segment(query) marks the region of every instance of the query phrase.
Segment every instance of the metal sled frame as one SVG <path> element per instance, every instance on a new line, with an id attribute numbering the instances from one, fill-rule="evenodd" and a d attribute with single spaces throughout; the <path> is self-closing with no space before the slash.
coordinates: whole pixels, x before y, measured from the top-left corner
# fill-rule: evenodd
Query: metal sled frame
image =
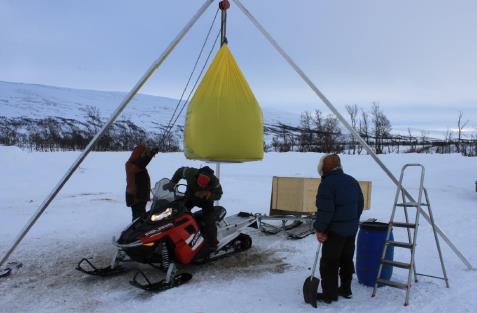
<path id="1" fill-rule="evenodd" d="M 105 131 L 112 125 L 129 103 L 155 71 L 160 66 L 186 34 L 214 1 L 215 0 L 206 0 L 197 12 L 172 41 L 161 55 L 150 67 L 121 102 L 108 121 L 104 125 L 74 162 L 43 202 L 21 231 L 0 261 L 0 270 L 15 249 L 45 210 L 77 169 L 91 151 L 93 147 L 102 136 Z M 332 112 L 345 127 L 358 141 L 366 151 L 381 168 L 398 188 L 402 188 L 403 193 L 408 197 L 410 201 L 416 202 L 409 192 L 400 184 L 398 180 L 379 158 L 372 149 L 339 112 L 329 100 L 318 88 L 297 64 L 291 58 L 286 52 L 242 3 L 240 0 L 233 0 L 237 7 L 242 11 L 258 30 L 304 81 Z M 474 270 L 472 265 L 439 227 L 435 224 L 435 229 L 438 234 L 466 266 L 470 270 Z M 419 213 L 431 224 L 431 219 L 426 212 L 418 208 Z"/>
<path id="2" fill-rule="evenodd" d="M 257 221 L 259 229 L 263 232 L 269 234 L 277 234 L 282 231 L 286 233 L 289 239 L 301 239 L 315 232 L 314 231 L 312 225 L 312 224 L 316 216 L 312 215 L 268 215 L 256 214 Z M 281 226 L 273 225 L 263 221 L 282 221 Z M 299 229 L 299 231 L 294 231 L 299 228 L 303 228 L 305 225 L 304 229 Z M 286 223 L 291 222 L 290 225 Z"/>

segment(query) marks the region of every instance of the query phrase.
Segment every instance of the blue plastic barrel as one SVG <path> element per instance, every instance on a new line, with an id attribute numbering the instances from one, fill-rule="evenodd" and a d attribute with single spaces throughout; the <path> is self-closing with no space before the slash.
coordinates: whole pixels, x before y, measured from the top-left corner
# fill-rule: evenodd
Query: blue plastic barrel
<path id="1" fill-rule="evenodd" d="M 356 271 L 359 283 L 369 286 L 374 286 L 378 271 L 380 262 L 379 262 L 383 252 L 388 224 L 386 223 L 374 222 L 363 222 L 360 225 L 357 241 L 356 266 Z M 380 278 L 388 280 L 391 278 L 393 269 L 392 266 L 387 265 L 383 267 Z M 394 246 L 388 246 L 385 259 L 389 260 L 393 260 L 394 254 Z M 393 240 L 393 234 L 391 229 L 390 238 L 389 240 Z"/>

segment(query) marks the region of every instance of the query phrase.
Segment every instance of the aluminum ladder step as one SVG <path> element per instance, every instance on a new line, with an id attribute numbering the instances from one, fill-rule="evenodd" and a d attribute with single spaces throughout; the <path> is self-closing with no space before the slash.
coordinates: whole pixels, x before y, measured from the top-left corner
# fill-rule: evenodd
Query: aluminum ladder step
<path id="1" fill-rule="evenodd" d="M 434 221 L 433 219 L 430 201 L 427 191 L 424 187 L 425 168 L 422 164 L 414 163 L 404 165 L 401 169 L 401 173 L 397 187 L 393 204 L 392 211 L 386 234 L 386 238 L 381 256 L 372 295 L 375 296 L 379 285 L 385 285 L 405 290 L 405 295 L 404 306 L 408 305 L 410 296 L 411 284 L 413 273 L 415 280 L 417 275 L 427 276 L 444 280 L 447 288 L 449 285 Z M 414 265 L 415 261 L 416 240 L 419 226 L 420 226 L 419 219 L 422 210 L 427 210 L 429 214 L 427 219 L 431 224 L 434 235 L 443 274 L 443 277 L 420 274 L 416 273 Z M 414 199 L 404 188 L 403 183 L 405 171 L 409 167 L 416 167 L 420 168 L 420 176 L 418 197 Z M 407 270 L 407 280 L 399 282 L 380 278 L 382 273 L 383 267 L 391 267 L 390 266 Z M 398 247 L 409 249 L 411 256 L 408 263 L 390 260 L 386 260 L 385 256 L 388 248 Z M 396 232 L 398 227 L 407 229 L 408 241 L 406 242 L 396 241 L 389 236 L 395 227 Z M 406 220 L 394 222 L 395 214 L 398 207 L 403 208 L 403 212 Z M 411 214 L 415 214 L 414 220 L 410 219 L 408 208 L 416 208 L 416 210 L 410 210 Z M 411 232 L 415 233 L 412 236 Z"/>
<path id="2" fill-rule="evenodd" d="M 410 228 L 415 228 L 416 226 L 416 224 L 412 223 L 396 222 L 390 222 L 391 226 L 397 227 Z"/>
<path id="3" fill-rule="evenodd" d="M 389 241 L 385 241 L 385 245 L 386 244 L 397 247 L 412 249 L 413 245 L 412 243 L 402 242 L 387 240 Z"/>
<path id="4" fill-rule="evenodd" d="M 406 269 L 411 269 L 411 265 L 410 263 L 406 263 L 402 262 L 394 261 L 383 259 L 381 259 L 381 263 L 385 265 L 389 265 L 395 267 Z"/>
<path id="5" fill-rule="evenodd" d="M 403 203 L 397 203 L 396 206 L 401 207 L 418 207 L 418 203 L 416 202 L 405 202 Z M 423 206 L 428 206 L 428 204 L 426 203 L 422 203 L 420 204 L 421 208 Z"/>
<path id="6" fill-rule="evenodd" d="M 378 284 L 381 284 L 389 286 L 396 288 L 403 289 L 408 289 L 408 287 L 406 284 L 394 281 L 378 278 L 376 281 Z"/>

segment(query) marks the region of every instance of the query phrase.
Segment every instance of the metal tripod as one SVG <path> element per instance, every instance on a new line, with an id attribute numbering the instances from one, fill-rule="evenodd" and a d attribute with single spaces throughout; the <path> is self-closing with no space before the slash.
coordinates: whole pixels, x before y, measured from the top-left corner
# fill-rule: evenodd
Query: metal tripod
<path id="1" fill-rule="evenodd" d="M 199 18 L 215 0 L 206 0 L 203 4 L 192 18 L 169 45 L 163 53 L 150 67 L 122 101 L 107 123 L 103 126 L 68 170 L 20 232 L 14 241 L 0 260 L 0 273 L 3 266 L 16 248 L 46 209 L 90 152 L 97 141 L 101 138 L 103 134 L 113 123 L 154 72 L 164 61 Z M 367 143 L 354 129 L 351 125 L 318 88 L 304 72 L 291 58 L 287 53 L 242 3 L 240 0 L 232 0 L 237 6 L 250 20 L 276 50 L 325 104 L 346 128 L 358 141 L 372 158 L 382 169 L 394 184 L 402 188 L 403 193 L 409 198 L 412 199 L 411 195 L 401 186 L 396 178 L 378 157 Z M 439 234 L 444 241 L 464 264 L 470 270 L 475 270 L 471 264 L 440 228 L 432 223 L 435 231 Z M 420 212 L 426 220 L 431 221 L 428 215 L 419 208 Z"/>
<path id="2" fill-rule="evenodd" d="M 425 170 L 424 166 L 420 164 L 407 164 L 402 167 L 398 188 L 397 188 L 391 216 L 387 231 L 386 239 L 380 263 L 376 281 L 374 287 L 372 297 L 376 295 L 378 284 L 385 285 L 406 290 L 406 295 L 404 304 L 406 307 L 409 303 L 409 298 L 412 276 L 414 276 L 414 281 L 418 283 L 417 276 L 425 276 L 444 280 L 447 288 L 449 288 L 449 284 L 443 259 L 435 224 L 427 191 L 423 186 L 424 182 Z M 417 237 L 419 225 L 419 218 L 422 207 L 427 208 L 430 218 L 430 223 L 432 227 L 438 253 L 442 269 L 443 277 L 439 277 L 435 276 L 417 273 L 415 265 L 415 253 Z M 403 190 L 405 188 L 402 186 L 405 170 L 410 167 L 419 167 L 421 171 L 420 176 L 419 190 L 417 202 L 412 201 Z M 406 283 L 388 280 L 380 278 L 383 266 L 391 266 L 408 270 L 408 278 Z M 387 260 L 385 258 L 387 250 L 390 246 L 407 249 L 409 249 L 411 254 L 409 263 Z M 408 241 L 404 242 L 389 240 L 391 231 L 393 227 L 406 228 Z M 404 209 L 405 222 L 395 222 L 394 220 L 397 207 Z M 414 221 L 409 220 L 409 215 L 408 208 L 416 208 Z M 398 203 L 400 196 L 403 202 Z M 422 202 L 423 194 L 425 202 Z"/>

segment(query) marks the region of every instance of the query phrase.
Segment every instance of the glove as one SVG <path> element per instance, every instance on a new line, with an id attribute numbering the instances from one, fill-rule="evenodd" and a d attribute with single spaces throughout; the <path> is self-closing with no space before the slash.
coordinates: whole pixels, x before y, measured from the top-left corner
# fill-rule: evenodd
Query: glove
<path id="1" fill-rule="evenodd" d="M 195 196 L 199 198 L 207 200 L 211 200 L 212 198 L 212 193 L 209 191 L 199 191 L 195 193 Z"/>
<path id="2" fill-rule="evenodd" d="M 163 185 L 163 187 L 164 190 L 167 190 L 171 192 L 174 191 L 175 185 L 173 182 L 169 182 Z"/>
<path id="3" fill-rule="evenodd" d="M 316 232 L 316 237 L 319 242 L 324 243 L 328 238 L 327 234 L 322 232 Z"/>

